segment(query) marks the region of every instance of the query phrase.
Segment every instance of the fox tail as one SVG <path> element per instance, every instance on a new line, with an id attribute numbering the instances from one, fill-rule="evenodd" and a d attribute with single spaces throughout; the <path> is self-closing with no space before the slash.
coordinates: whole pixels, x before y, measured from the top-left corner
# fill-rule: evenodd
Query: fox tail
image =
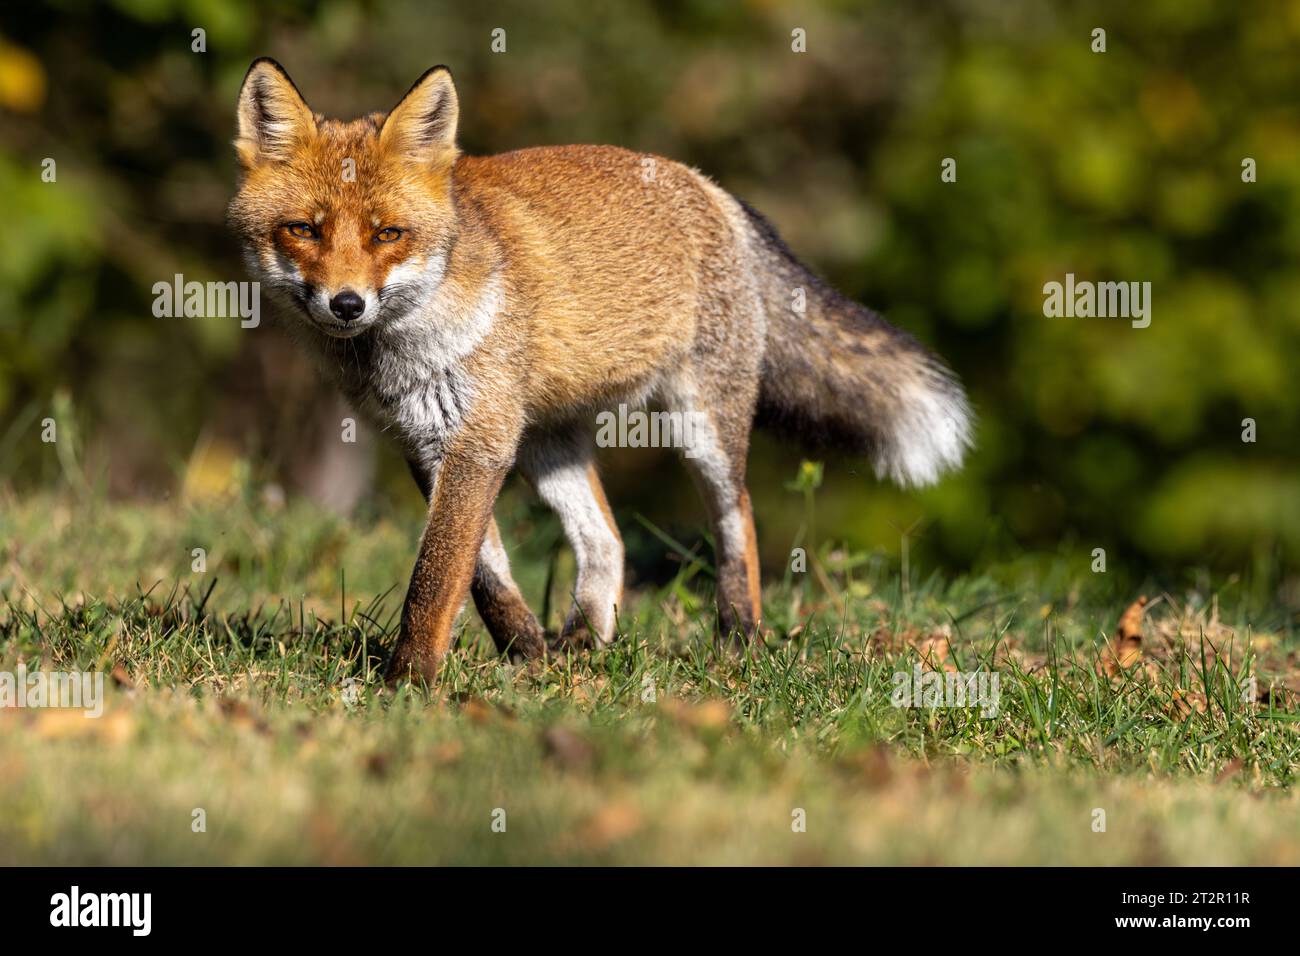
<path id="1" fill-rule="evenodd" d="M 741 203 L 755 234 L 759 284 L 768 322 L 756 425 L 784 433 L 811 449 L 832 448 L 869 458 L 878 478 L 888 477 L 903 487 L 933 484 L 946 471 L 958 468 L 972 443 L 973 414 L 962 386 L 947 366 L 906 332 L 895 327 L 869 309 L 840 295 L 797 260 L 769 222 L 748 205 Z M 803 312 L 794 309 L 796 290 L 803 290 Z"/>

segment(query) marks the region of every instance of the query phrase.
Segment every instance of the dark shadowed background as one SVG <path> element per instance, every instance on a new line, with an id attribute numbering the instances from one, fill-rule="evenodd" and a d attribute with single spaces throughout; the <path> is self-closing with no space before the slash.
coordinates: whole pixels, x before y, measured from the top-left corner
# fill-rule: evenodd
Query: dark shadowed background
<path id="1" fill-rule="evenodd" d="M 815 536 L 897 557 L 901 529 L 915 526 L 911 560 L 945 568 L 1055 556 L 1079 563 L 1104 546 L 1113 572 L 1181 576 L 1183 567 L 1284 579 L 1300 549 L 1300 398 L 1294 375 L 1300 350 L 1300 3 L 1178 0 L 1050 5 L 1032 0 L 898 4 L 749 2 L 285 3 L 271 12 L 239 0 L 120 0 L 8 5 L 0 31 L 0 482 L 20 494 L 57 488 L 177 501 L 235 493 L 276 499 L 304 495 L 363 520 L 394 510 L 418 529 L 419 499 L 399 459 L 383 441 L 339 442 L 340 405 L 267 321 L 253 331 L 230 319 L 156 319 L 151 286 L 178 273 L 199 281 L 245 279 L 223 212 L 235 182 L 230 142 L 237 87 L 252 57 L 271 54 L 285 65 L 315 110 L 348 117 L 391 106 L 425 68 L 443 62 L 454 70 L 461 99 L 461 146 L 472 154 L 567 142 L 613 143 L 690 162 L 766 213 L 797 253 L 838 286 L 936 347 L 966 381 L 979 414 L 978 447 L 964 472 L 919 495 L 879 485 L 859 462 L 829 461 L 815 500 Z M 691 540 L 702 509 L 669 453 L 627 450 L 605 456 L 610 492 L 644 575 L 662 553 L 635 514 Z M 802 457 L 759 439 L 750 466 L 765 564 L 779 570 L 809 517 L 805 496 L 789 488 Z M 1152 325 L 1141 330 L 1120 319 L 1044 318 L 1042 286 L 1070 271 L 1081 279 L 1152 282 Z M 57 448 L 39 440 L 47 416 L 62 428 Z M 943 158 L 957 160 L 957 182 L 940 181 Z M 793 29 L 806 31 L 807 53 L 791 51 Z M 1096 27 L 1106 29 L 1106 53 L 1091 51 Z M 1258 181 L 1242 182 L 1243 159 L 1254 159 Z M 1244 418 L 1256 422 L 1257 442 L 1242 442 Z M 42 181 L 44 159 L 56 160 L 57 181 Z M 491 51 L 495 28 L 505 30 L 506 52 Z M 194 29 L 204 30 L 205 53 L 192 50 Z"/>

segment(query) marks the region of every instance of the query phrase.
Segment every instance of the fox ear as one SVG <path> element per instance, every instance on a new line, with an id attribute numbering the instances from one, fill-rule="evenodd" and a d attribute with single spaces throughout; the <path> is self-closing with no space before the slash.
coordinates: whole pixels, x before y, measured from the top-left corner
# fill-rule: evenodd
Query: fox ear
<path id="1" fill-rule="evenodd" d="M 455 141 L 458 118 L 458 99 L 449 68 L 438 65 L 423 74 L 387 116 L 380 134 L 380 143 L 383 148 L 392 150 L 416 163 L 442 165 L 454 159 L 456 151 Z"/>
<path id="2" fill-rule="evenodd" d="M 237 111 L 238 129 L 235 146 L 238 157 L 245 169 L 251 169 L 261 163 L 288 158 L 299 141 L 314 132 L 316 123 L 312 112 L 283 68 L 273 59 L 264 57 L 253 61 L 246 75 L 239 95 Z"/>

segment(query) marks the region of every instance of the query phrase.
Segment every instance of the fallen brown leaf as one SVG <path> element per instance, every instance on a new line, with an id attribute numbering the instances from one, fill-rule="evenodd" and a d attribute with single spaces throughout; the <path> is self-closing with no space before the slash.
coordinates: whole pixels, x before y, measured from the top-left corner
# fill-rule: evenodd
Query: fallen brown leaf
<path id="1" fill-rule="evenodd" d="M 945 631 L 940 631 L 926 637 L 914 645 L 925 667 L 930 670 L 942 670 L 950 672 L 956 672 L 957 668 L 954 662 L 950 660 L 951 643 L 949 634 Z"/>
<path id="2" fill-rule="evenodd" d="M 1142 619 L 1148 599 L 1143 595 L 1127 608 L 1120 618 L 1118 627 L 1114 636 L 1102 653 L 1100 661 L 1101 669 L 1109 676 L 1114 676 L 1138 663 L 1142 657 Z"/>
<path id="3" fill-rule="evenodd" d="M 1207 710 L 1207 700 L 1205 694 L 1199 691 L 1185 691 L 1180 688 L 1174 688 L 1171 694 L 1172 705 L 1179 718 L 1185 718 L 1194 712 L 1204 714 Z"/>

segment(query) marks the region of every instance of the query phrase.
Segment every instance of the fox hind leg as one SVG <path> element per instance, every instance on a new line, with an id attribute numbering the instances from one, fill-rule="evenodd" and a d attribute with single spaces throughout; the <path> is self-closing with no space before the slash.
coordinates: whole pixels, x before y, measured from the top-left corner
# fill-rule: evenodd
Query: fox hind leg
<path id="1" fill-rule="evenodd" d="M 730 381 L 727 391 L 700 384 L 698 373 L 682 373 L 662 396 L 669 409 L 682 412 L 685 425 L 683 459 L 703 497 L 715 543 L 718 619 L 721 636 L 738 635 L 744 642 L 755 638 L 761 626 L 761 593 L 757 544 L 752 509 L 745 481 L 749 437 L 757 384 L 747 387 L 745 378 Z"/>
<path id="2" fill-rule="evenodd" d="M 721 448 L 696 446 L 697 455 L 685 459 L 704 499 L 715 543 L 719 629 L 723 636 L 736 634 L 746 640 L 755 636 L 761 624 L 761 590 L 756 536 L 750 499 L 744 480 L 744 461 L 736 467 Z"/>
<path id="3" fill-rule="evenodd" d="M 757 287 L 748 279 L 753 267 L 744 224 L 734 223 L 731 233 L 714 236 L 715 244 L 701 254 L 702 283 L 696 322 L 697 330 L 689 356 L 660 384 L 659 399 L 670 412 L 682 412 L 685 429 L 682 454 L 705 502 L 715 543 L 719 632 L 725 637 L 738 634 L 743 642 L 758 644 L 762 614 L 758 553 L 752 510 L 746 483 L 747 456 L 757 403 L 766 339 L 764 308 Z M 730 209 L 730 199 L 723 199 L 724 209 Z"/>

